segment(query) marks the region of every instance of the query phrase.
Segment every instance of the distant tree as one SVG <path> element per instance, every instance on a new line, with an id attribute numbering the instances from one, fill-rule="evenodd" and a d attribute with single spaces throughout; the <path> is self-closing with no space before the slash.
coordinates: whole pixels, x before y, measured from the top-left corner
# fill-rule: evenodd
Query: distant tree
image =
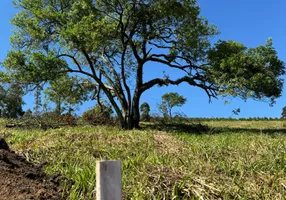
<path id="1" fill-rule="evenodd" d="M 34 98 L 35 102 L 34 103 L 34 110 L 36 115 L 39 115 L 41 112 L 41 110 L 40 110 L 42 106 L 42 91 L 43 89 L 41 85 L 36 85 L 34 92 Z"/>
<path id="2" fill-rule="evenodd" d="M 74 106 L 75 106 L 82 103 L 88 99 L 89 95 L 94 88 L 89 83 L 88 79 L 85 79 L 73 76 L 74 77 L 70 77 L 67 75 L 63 76 L 62 76 L 58 79 L 51 81 L 49 86 L 44 92 L 45 95 L 47 100 L 54 102 L 56 105 L 55 111 L 58 115 L 62 114 L 62 112 L 66 110 L 70 111 L 74 110 Z"/>
<path id="3" fill-rule="evenodd" d="M 31 109 L 27 109 L 24 114 L 23 117 L 28 119 L 32 117 L 33 115 L 33 111 L 32 113 Z"/>
<path id="4" fill-rule="evenodd" d="M 2 84 L 0 87 L 0 116 L 3 117 L 12 118 L 16 118 L 23 115 L 24 113 L 22 107 L 22 106 L 24 103 L 23 98 L 24 92 L 22 88 L 19 84 L 14 83 L 12 84 L 6 84 L 6 86 L 7 90 Z"/>
<path id="5" fill-rule="evenodd" d="M 186 103 L 187 99 L 177 93 L 169 92 L 171 93 L 167 93 L 162 96 L 162 102 L 159 106 L 159 111 L 166 117 L 171 119 L 172 117 L 172 109 L 175 107 L 180 107 L 184 105 Z"/>
<path id="6" fill-rule="evenodd" d="M 286 119 L 286 107 L 285 105 L 282 109 L 281 117 L 282 119 Z"/>
<path id="7" fill-rule="evenodd" d="M 143 102 L 145 103 L 142 103 L 140 107 L 141 115 L 141 121 L 150 121 L 150 116 L 149 111 L 150 113 L 150 107 L 148 103 L 147 102 Z"/>

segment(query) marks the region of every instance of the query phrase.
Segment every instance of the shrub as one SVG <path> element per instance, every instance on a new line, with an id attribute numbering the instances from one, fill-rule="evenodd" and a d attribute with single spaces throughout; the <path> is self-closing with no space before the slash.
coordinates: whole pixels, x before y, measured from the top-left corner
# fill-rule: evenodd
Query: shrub
<path id="1" fill-rule="evenodd" d="M 71 114 L 69 113 L 67 113 L 60 116 L 60 122 L 67 125 L 74 126 L 75 126 L 77 121 L 75 117 Z"/>
<path id="2" fill-rule="evenodd" d="M 97 104 L 95 107 L 83 113 L 82 118 L 84 121 L 92 125 L 114 125 L 114 121 L 112 117 L 112 113 L 113 113 L 111 106 L 105 105 L 100 106 L 100 105 Z"/>
<path id="3" fill-rule="evenodd" d="M 150 107 L 148 103 L 147 102 L 143 102 L 145 103 L 141 104 L 140 109 L 141 113 L 140 120 L 142 121 L 149 122 L 150 120 L 150 116 L 149 111 L 150 113 Z"/>

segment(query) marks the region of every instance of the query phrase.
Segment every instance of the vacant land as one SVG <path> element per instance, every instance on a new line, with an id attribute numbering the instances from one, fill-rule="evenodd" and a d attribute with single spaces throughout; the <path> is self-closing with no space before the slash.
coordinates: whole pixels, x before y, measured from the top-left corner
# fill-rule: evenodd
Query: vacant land
<path id="1" fill-rule="evenodd" d="M 125 131 L 109 127 L 93 127 L 89 126 L 79 127 L 67 127 L 55 129 L 41 130 L 5 129 L 3 125 L 1 127 L 0 136 L 4 137 L 14 151 L 36 164 L 47 162 L 45 172 L 49 174 L 60 173 L 75 182 L 70 193 L 70 199 L 93 199 L 95 194 L 95 164 L 97 160 L 106 159 L 112 160 L 116 159 L 122 160 L 123 180 L 123 199 L 284 199 L 286 195 L 286 128 L 286 122 L 282 121 L 210 121 L 206 122 L 183 124 L 147 125 L 141 130 Z"/>

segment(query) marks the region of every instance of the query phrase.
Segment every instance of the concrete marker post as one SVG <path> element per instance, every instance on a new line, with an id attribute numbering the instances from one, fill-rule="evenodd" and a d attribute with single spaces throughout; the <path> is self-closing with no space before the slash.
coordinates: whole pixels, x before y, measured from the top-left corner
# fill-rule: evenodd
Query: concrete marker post
<path id="1" fill-rule="evenodd" d="M 96 200 L 121 200 L 122 198 L 122 187 L 121 166 L 121 161 L 98 161 L 96 164 Z"/>

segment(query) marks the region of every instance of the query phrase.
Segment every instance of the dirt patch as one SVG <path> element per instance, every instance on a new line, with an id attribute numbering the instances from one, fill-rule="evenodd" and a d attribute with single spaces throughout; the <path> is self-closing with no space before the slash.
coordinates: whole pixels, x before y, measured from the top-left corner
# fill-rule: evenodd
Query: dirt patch
<path id="1" fill-rule="evenodd" d="M 30 199 L 37 200 L 60 200 L 67 198 L 59 184 L 66 179 L 59 175 L 47 176 L 43 171 L 41 166 L 36 166 L 31 163 L 27 162 L 26 159 L 9 150 L 9 148 L 4 139 L 0 139 L 0 191 L 0 200 L 26 200 Z"/>

